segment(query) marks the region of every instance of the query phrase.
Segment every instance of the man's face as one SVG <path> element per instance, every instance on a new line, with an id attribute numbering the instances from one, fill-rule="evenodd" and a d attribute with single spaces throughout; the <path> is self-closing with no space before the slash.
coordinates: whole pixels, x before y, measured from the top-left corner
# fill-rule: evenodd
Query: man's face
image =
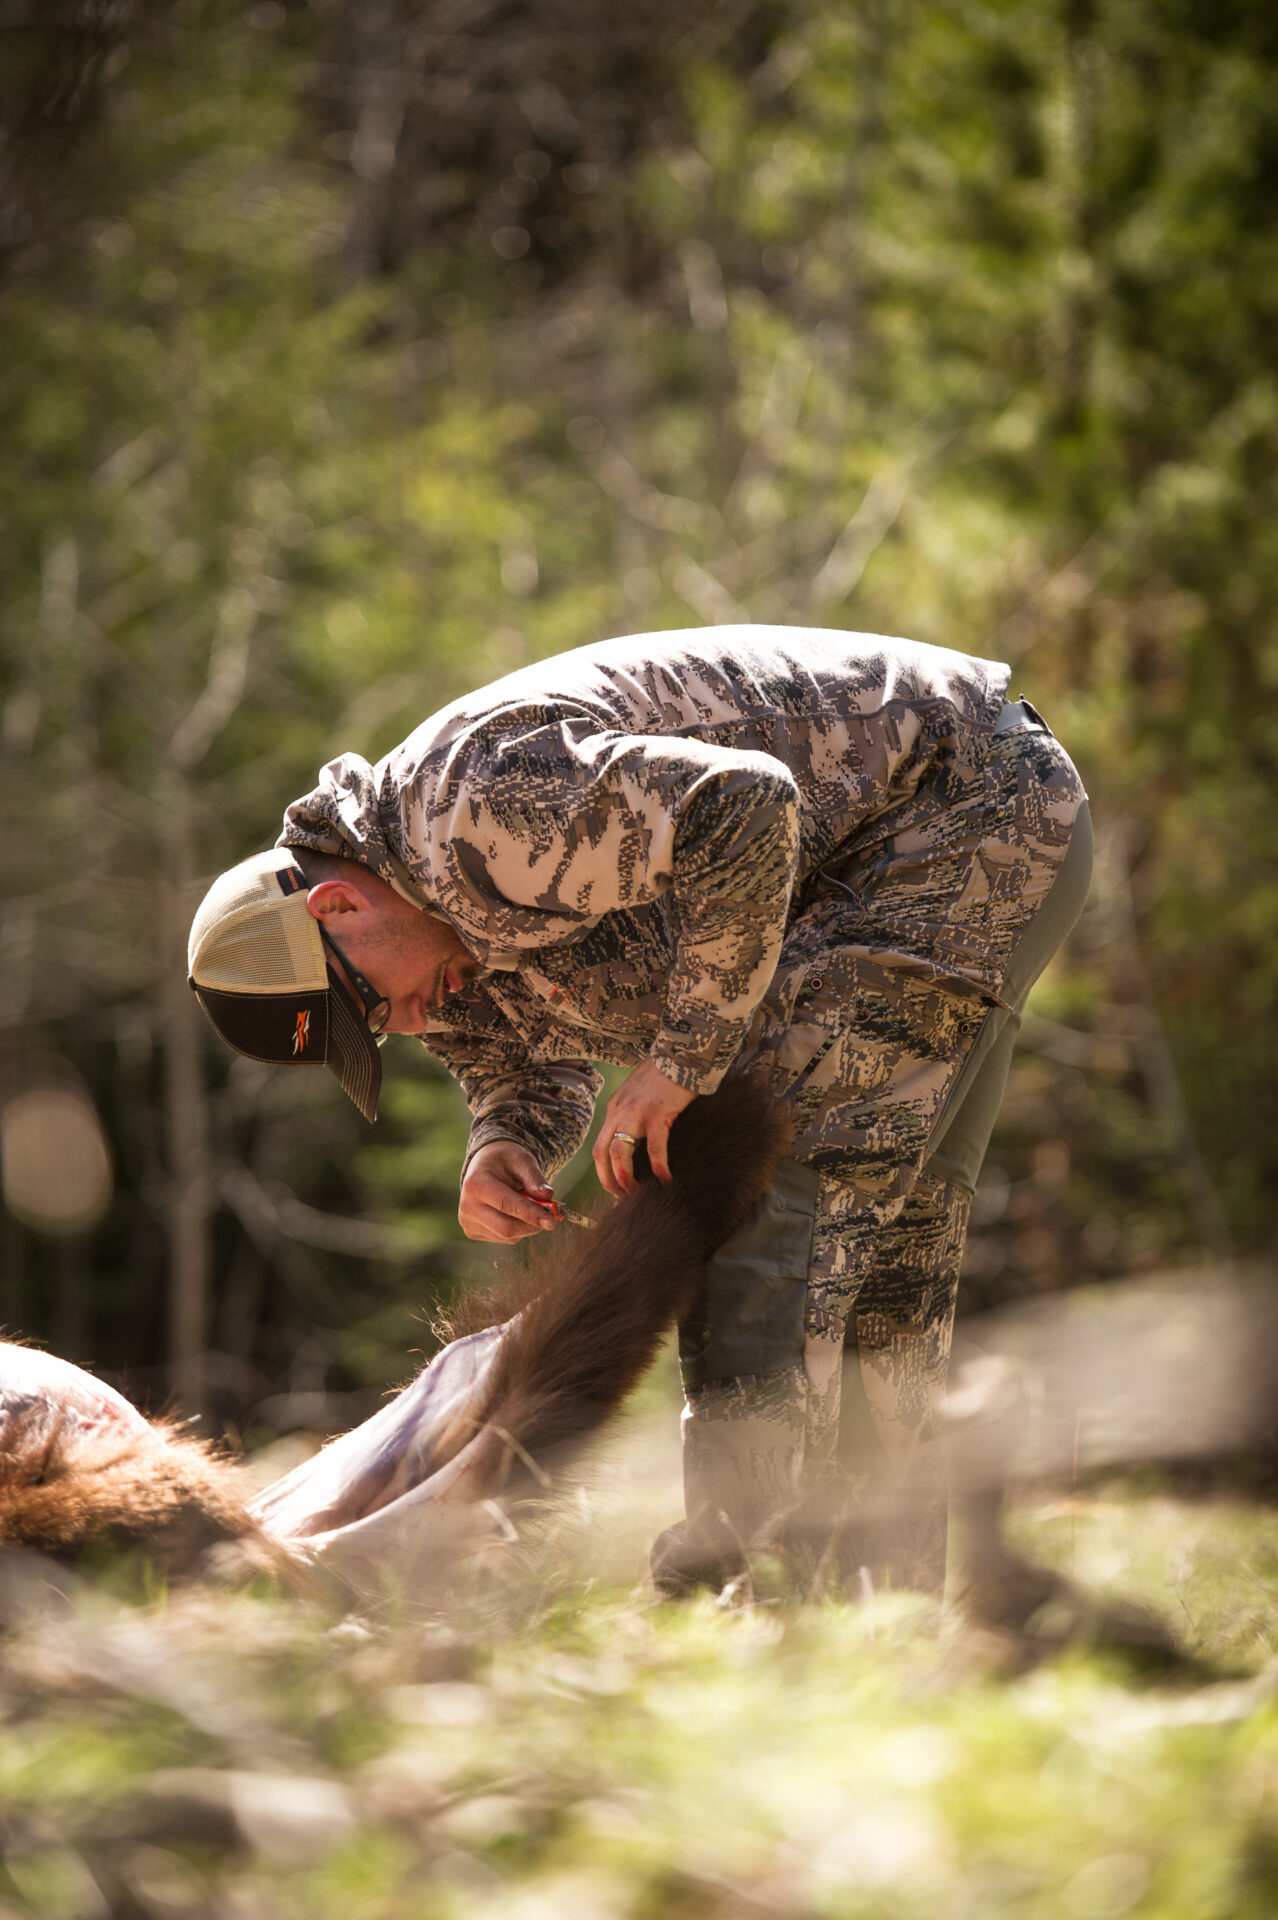
<path id="1" fill-rule="evenodd" d="M 392 1005 L 384 1032 L 414 1034 L 423 1030 L 432 1011 L 474 979 L 481 969 L 448 922 L 432 913 L 414 907 L 373 875 L 361 875 L 358 887 L 344 882 L 326 882 L 309 890 L 308 907 L 346 957 Z M 337 971 L 343 972 L 337 956 L 330 956 Z M 361 1018 L 364 1006 L 353 993 Z"/>

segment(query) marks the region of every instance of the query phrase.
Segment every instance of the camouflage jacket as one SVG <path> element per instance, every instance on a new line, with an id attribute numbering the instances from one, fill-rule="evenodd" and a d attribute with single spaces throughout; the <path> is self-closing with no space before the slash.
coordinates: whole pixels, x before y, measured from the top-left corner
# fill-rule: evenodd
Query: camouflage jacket
<path id="1" fill-rule="evenodd" d="M 376 765 L 346 753 L 323 769 L 317 789 L 288 808 L 281 840 L 356 857 L 416 903 L 444 914 L 485 969 L 474 985 L 439 1008 L 422 1040 L 461 1081 L 474 1115 L 470 1151 L 496 1136 L 522 1140 L 552 1174 L 581 1143 L 600 1082 L 589 1061 L 653 1062 L 675 1082 L 699 1094 L 714 1090 L 740 1048 L 810 881 L 825 863 L 881 836 L 886 813 L 895 831 L 971 795 L 982 779 L 986 745 L 1007 693 L 1007 667 L 901 639 L 833 630 L 727 626 L 617 638 L 536 663 L 444 707 Z"/>

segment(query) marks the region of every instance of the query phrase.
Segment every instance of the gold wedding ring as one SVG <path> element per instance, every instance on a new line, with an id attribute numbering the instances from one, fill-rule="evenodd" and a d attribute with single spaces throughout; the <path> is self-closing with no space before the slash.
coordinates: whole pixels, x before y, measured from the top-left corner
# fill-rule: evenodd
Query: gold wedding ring
<path id="1" fill-rule="evenodd" d="M 612 1141 L 622 1141 L 632 1146 L 636 1146 L 638 1143 L 635 1136 L 625 1131 L 617 1130 L 612 1137 Z"/>

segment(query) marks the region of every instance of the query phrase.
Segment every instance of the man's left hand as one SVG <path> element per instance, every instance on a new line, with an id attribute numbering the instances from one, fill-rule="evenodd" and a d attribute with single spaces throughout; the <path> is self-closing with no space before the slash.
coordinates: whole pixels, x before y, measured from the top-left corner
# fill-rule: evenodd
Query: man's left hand
<path id="1" fill-rule="evenodd" d="M 665 1076 L 649 1059 L 631 1073 L 608 1103 L 604 1122 L 592 1153 L 599 1180 L 608 1192 L 618 1197 L 635 1189 L 634 1167 L 635 1146 L 619 1135 L 632 1135 L 635 1143 L 644 1140 L 655 1176 L 665 1184 L 671 1180 L 666 1148 L 673 1119 L 697 1097 Z"/>

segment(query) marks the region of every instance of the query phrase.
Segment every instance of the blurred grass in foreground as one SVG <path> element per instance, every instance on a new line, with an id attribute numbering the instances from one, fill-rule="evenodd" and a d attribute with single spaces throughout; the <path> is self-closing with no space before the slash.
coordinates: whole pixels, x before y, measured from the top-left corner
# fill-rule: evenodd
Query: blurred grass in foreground
<path id="1" fill-rule="evenodd" d="M 129 1601 L 104 1586 L 45 1591 L 39 1610 L 12 1625 L 0 1665 L 1 1914 L 284 1917 L 312 1920 L 551 1920 L 736 1920 L 736 1916 L 1080 1916 L 1082 1920 L 1266 1920 L 1278 1910 L 1278 1708 L 1266 1680 L 1278 1655 L 1278 1530 L 1272 1517 L 1232 1504 L 1187 1505 L 1115 1485 L 1089 1498 L 1019 1508 L 1012 1525 L 1027 1546 L 1101 1589 L 1144 1597 L 1174 1621 L 1190 1646 L 1237 1676 L 1206 1687 L 1142 1683 L 1117 1662 L 1082 1654 L 1020 1672 L 1007 1646 L 911 1596 L 721 1613 L 711 1602 L 657 1606 L 641 1579 L 647 1537 L 676 1510 L 677 1440 L 658 1382 L 648 1388 L 577 1501 L 568 1503 L 535 1545 L 439 1612 L 361 1623 L 314 1602 L 196 1592 Z"/>

